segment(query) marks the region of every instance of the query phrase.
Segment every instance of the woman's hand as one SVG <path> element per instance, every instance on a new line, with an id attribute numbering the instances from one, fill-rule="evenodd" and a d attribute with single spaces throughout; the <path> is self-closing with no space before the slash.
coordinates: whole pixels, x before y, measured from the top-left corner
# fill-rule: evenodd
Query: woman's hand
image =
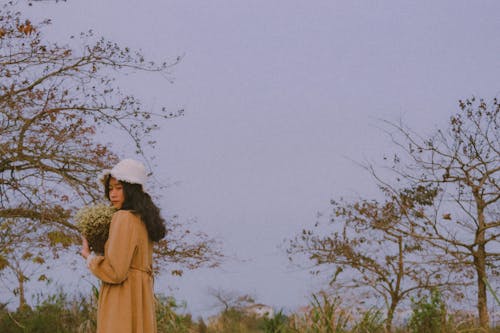
<path id="1" fill-rule="evenodd" d="M 86 260 L 90 253 L 91 253 L 90 248 L 88 242 L 84 236 L 82 236 L 82 247 L 81 254 Z"/>

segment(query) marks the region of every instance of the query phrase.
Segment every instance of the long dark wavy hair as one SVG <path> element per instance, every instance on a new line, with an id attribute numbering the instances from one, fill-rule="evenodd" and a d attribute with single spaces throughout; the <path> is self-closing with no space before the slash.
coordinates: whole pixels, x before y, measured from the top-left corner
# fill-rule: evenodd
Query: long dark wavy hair
<path id="1" fill-rule="evenodd" d="M 140 216 L 146 227 L 149 237 L 152 241 L 157 242 L 165 236 L 166 232 L 165 221 L 160 214 L 160 210 L 153 202 L 149 194 L 143 191 L 141 184 L 132 184 L 124 181 L 120 181 L 123 187 L 124 198 L 124 202 L 120 210 L 128 210 L 135 214 Z M 111 176 L 107 176 L 105 183 L 105 194 L 109 201 L 109 184 Z"/>

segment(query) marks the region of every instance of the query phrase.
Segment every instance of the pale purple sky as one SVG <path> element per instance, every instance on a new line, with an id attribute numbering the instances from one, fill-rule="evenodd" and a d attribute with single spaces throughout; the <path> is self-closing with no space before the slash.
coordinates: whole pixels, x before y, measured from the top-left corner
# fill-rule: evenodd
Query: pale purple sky
<path id="1" fill-rule="evenodd" d="M 388 139 L 379 128 L 379 118 L 404 121 L 425 134 L 443 124 L 456 109 L 457 100 L 475 95 L 489 99 L 500 94 L 500 1 L 334 1 L 256 0 L 252 1 L 218 0 L 178 1 L 70 0 L 64 3 L 34 4 L 25 13 L 54 20 L 48 35 L 58 41 L 69 40 L 69 35 L 92 29 L 98 34 L 129 47 L 142 49 L 147 56 L 163 61 L 183 56 L 182 62 L 173 69 L 174 84 L 159 76 L 139 75 L 123 79 L 123 89 L 134 92 L 153 108 L 163 105 L 187 110 L 184 117 L 165 122 L 158 134 L 157 165 L 154 171 L 162 182 L 173 184 L 163 194 L 162 209 L 183 219 L 198 219 L 197 227 L 222 241 L 225 253 L 231 258 L 220 269 L 193 271 L 180 278 L 162 276 L 156 280 L 156 290 L 187 301 L 189 308 L 195 315 L 213 313 L 212 305 L 216 303 L 207 290 L 211 288 L 253 294 L 258 301 L 280 308 L 291 309 L 308 303 L 310 293 L 322 287 L 323 279 L 309 277 L 307 270 L 289 266 L 284 252 L 278 245 L 315 222 L 317 212 L 328 214 L 330 198 L 375 195 L 373 181 L 350 160 L 379 160 L 383 154 L 392 151 Z"/>

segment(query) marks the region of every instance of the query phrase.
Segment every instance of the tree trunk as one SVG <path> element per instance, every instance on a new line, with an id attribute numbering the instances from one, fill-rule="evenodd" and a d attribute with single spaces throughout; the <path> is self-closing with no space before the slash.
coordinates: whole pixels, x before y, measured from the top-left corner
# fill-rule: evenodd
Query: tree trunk
<path id="1" fill-rule="evenodd" d="M 24 283 L 25 279 L 24 274 L 20 271 L 18 271 L 17 274 L 18 283 L 19 301 L 19 305 L 18 310 L 20 310 L 24 309 L 27 305 L 26 299 L 25 296 L 25 292 Z"/>
<path id="2" fill-rule="evenodd" d="M 487 277 L 486 270 L 486 250 L 484 240 L 485 242 L 485 220 L 482 202 L 478 202 L 478 225 L 476 237 L 476 244 L 478 244 L 477 251 L 474 251 L 474 264 L 477 274 L 478 301 L 477 304 L 480 327 L 487 331 L 489 328 L 489 317 L 487 305 L 487 292 L 486 281 Z"/>
<path id="3" fill-rule="evenodd" d="M 477 274 L 477 279 L 478 297 L 477 306 L 479 318 L 479 323 L 481 328 L 488 330 L 489 328 L 489 317 L 487 305 L 487 289 L 485 281 L 487 277 L 486 273 L 485 256 L 485 245 L 480 245 L 478 249 L 474 255 L 474 263 Z"/>
<path id="4" fill-rule="evenodd" d="M 387 313 L 386 326 L 385 331 L 386 329 L 386 333 L 390 333 L 392 330 L 392 325 L 396 308 L 398 302 L 393 300 L 394 301 L 392 301 Z"/>

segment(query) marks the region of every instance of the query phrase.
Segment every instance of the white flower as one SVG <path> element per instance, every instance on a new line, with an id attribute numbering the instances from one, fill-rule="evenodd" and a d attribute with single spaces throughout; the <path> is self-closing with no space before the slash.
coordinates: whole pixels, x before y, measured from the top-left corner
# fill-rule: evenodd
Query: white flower
<path id="1" fill-rule="evenodd" d="M 98 204 L 90 206 L 85 206 L 78 211 L 75 216 L 76 224 L 82 234 L 87 240 L 91 249 L 92 250 L 97 253 L 104 253 L 104 246 L 109 234 L 109 227 L 113 215 L 116 209 L 111 206 L 103 204 Z"/>

